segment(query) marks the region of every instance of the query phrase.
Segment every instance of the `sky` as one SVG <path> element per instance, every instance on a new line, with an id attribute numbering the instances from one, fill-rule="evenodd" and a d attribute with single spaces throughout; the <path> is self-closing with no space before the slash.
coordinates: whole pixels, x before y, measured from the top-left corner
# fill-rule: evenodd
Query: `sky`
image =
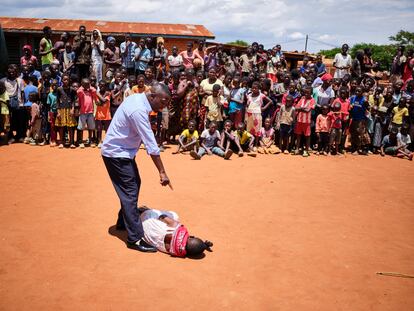
<path id="1" fill-rule="evenodd" d="M 249 43 L 256 41 L 268 48 L 280 43 L 283 50 L 294 50 L 303 51 L 305 47 L 305 36 L 309 36 L 308 51 L 313 52 L 340 46 L 344 43 L 353 44 L 363 42 L 381 44 L 389 43 L 388 37 L 395 34 L 401 29 L 414 32 L 414 0 L 257 0 L 253 1 L 241 0 L 174 0 L 139 0 L 133 1 L 105 0 L 1 0 L 2 7 L 1 16 L 48 18 L 63 18 L 122 21 L 198 24 L 206 26 L 216 37 L 215 41 L 224 43 L 240 39 Z"/>

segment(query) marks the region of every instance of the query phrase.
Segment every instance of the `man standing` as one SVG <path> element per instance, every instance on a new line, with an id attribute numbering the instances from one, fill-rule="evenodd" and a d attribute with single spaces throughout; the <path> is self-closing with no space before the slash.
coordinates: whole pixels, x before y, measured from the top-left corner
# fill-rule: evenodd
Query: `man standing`
<path id="1" fill-rule="evenodd" d="M 82 25 L 79 28 L 79 33 L 74 37 L 73 44 L 73 48 L 75 52 L 76 56 L 75 66 L 77 71 L 78 77 L 79 80 L 89 77 L 89 68 L 91 60 L 91 51 L 92 53 L 91 40 L 86 35 L 86 27 Z"/>
<path id="2" fill-rule="evenodd" d="M 43 29 L 44 37 L 40 40 L 39 55 L 41 56 L 41 60 L 42 70 L 43 71 L 49 68 L 51 63 L 53 62 L 53 53 L 55 50 L 53 47 L 51 40 L 52 28 L 46 25 Z"/>
<path id="3" fill-rule="evenodd" d="M 134 53 L 137 46 L 137 44 L 131 40 L 131 36 L 128 32 L 126 35 L 125 33 L 125 41 L 120 44 L 120 50 L 122 57 L 122 67 L 126 68 L 128 75 L 134 75 L 135 68 L 134 57 Z"/>
<path id="4" fill-rule="evenodd" d="M 349 47 L 347 44 L 343 44 L 342 47 L 341 53 L 337 53 L 334 59 L 333 64 L 336 69 L 334 76 L 334 78 L 337 78 L 342 79 L 345 74 L 348 74 L 352 64 L 352 60 L 350 55 L 348 53 Z"/>
<path id="5" fill-rule="evenodd" d="M 152 86 L 150 93 L 136 94 L 127 97 L 124 102 L 120 105 L 112 120 L 102 146 L 101 152 L 105 165 L 114 187 L 121 202 L 121 208 L 118 214 L 117 229 L 126 229 L 128 233 L 127 247 L 144 252 L 155 252 L 156 248 L 150 245 L 144 241 L 144 233 L 137 206 L 139 192 L 141 181 L 135 160 L 135 156 L 141 144 L 144 143 L 148 154 L 151 156 L 153 161 L 159 172 L 161 185 L 165 186 L 170 184 L 162 162 L 160 156 L 160 151 L 151 128 L 149 117 L 150 111 L 160 111 L 169 104 L 171 97 L 168 87 L 162 84 L 157 83 Z"/>
<path id="6" fill-rule="evenodd" d="M 147 67 L 151 59 L 151 52 L 146 46 L 145 41 L 142 37 L 139 41 L 138 47 L 134 49 L 136 50 L 134 52 L 135 70 L 135 75 L 144 74 Z"/>

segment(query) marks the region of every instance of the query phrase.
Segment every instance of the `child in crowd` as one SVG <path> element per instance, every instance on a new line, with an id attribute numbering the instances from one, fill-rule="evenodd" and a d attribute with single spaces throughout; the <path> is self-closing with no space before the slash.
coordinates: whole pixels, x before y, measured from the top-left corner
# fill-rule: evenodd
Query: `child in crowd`
<path id="1" fill-rule="evenodd" d="M 338 93 L 339 97 L 335 98 L 332 104 L 332 108 L 337 104 L 341 105 L 340 106 L 342 120 L 341 121 L 342 126 L 341 131 L 341 139 L 337 150 L 336 145 L 334 149 L 338 152 L 345 153 L 345 146 L 350 119 L 349 118 L 350 103 L 349 96 L 349 92 L 347 87 L 341 87 L 338 91 Z M 334 131 L 337 132 L 334 134 L 338 134 L 338 131 Z"/>
<path id="2" fill-rule="evenodd" d="M 135 93 L 132 90 L 133 87 L 137 85 L 137 80 L 135 76 L 136 75 L 130 75 L 128 78 L 128 85 L 125 91 L 124 92 L 124 98 L 125 98 L 133 94 Z"/>
<path id="3" fill-rule="evenodd" d="M 271 99 L 266 96 L 260 92 L 260 85 L 257 81 L 252 83 L 251 93 L 247 95 L 247 100 L 246 117 L 245 117 L 247 125 L 247 131 L 251 133 L 255 138 L 255 145 L 258 145 L 259 140 L 260 136 L 260 132 L 262 125 L 262 111 L 267 110 L 271 103 L 272 103 Z"/>
<path id="4" fill-rule="evenodd" d="M 304 94 L 296 105 L 295 110 L 297 114 L 296 117 L 295 131 L 297 142 L 296 152 L 294 152 L 295 156 L 300 154 L 299 148 L 301 147 L 301 140 L 302 134 L 305 138 L 305 147 L 303 153 L 304 158 L 309 156 L 310 141 L 311 131 L 311 117 L 312 111 L 315 107 L 315 101 L 312 97 L 312 88 L 307 85 L 304 89 Z"/>
<path id="5" fill-rule="evenodd" d="M 47 103 L 48 109 L 48 121 L 50 125 L 50 147 L 55 147 L 56 145 L 57 134 L 56 133 L 55 123 L 57 114 L 57 110 L 58 90 L 57 92 L 58 86 L 58 81 L 56 80 L 52 80 L 51 85 L 51 90 L 48 95 L 46 105 Z"/>
<path id="6" fill-rule="evenodd" d="M 328 115 L 329 110 L 329 106 L 325 105 L 322 105 L 321 110 L 322 113 L 317 116 L 315 129 L 318 139 L 318 150 L 317 154 L 320 155 L 327 155 L 329 151 L 329 134 L 331 126 L 331 119 Z"/>
<path id="7" fill-rule="evenodd" d="M 206 153 L 209 155 L 215 154 L 226 159 L 226 160 L 230 158 L 232 154 L 232 150 L 228 150 L 225 152 L 220 146 L 220 134 L 217 128 L 217 123 L 213 121 L 209 123 L 209 128 L 204 130 L 201 135 L 200 140 L 201 147 L 199 148 L 198 152 L 193 151 L 195 150 L 190 151 L 190 156 L 199 161 Z"/>
<path id="8" fill-rule="evenodd" d="M 198 132 L 196 129 L 196 123 L 194 120 L 190 120 L 188 124 L 188 128 L 183 131 L 179 137 L 179 142 L 178 149 L 172 154 L 179 154 L 177 153 L 188 151 L 192 151 L 197 152 L 197 148 L 199 136 Z"/>
<path id="9" fill-rule="evenodd" d="M 88 78 L 84 78 L 82 81 L 82 86 L 77 90 L 77 94 L 79 102 L 80 112 L 78 123 L 79 136 L 78 138 L 79 142 L 79 146 L 81 149 L 85 148 L 83 141 L 83 130 L 87 129 L 89 133 L 89 137 L 90 145 L 92 148 L 96 147 L 95 143 L 92 140 L 92 132 L 95 128 L 95 123 L 93 113 L 94 108 L 93 103 L 97 98 L 97 94 L 95 89 L 90 86 L 90 82 Z"/>
<path id="10" fill-rule="evenodd" d="M 290 144 L 290 139 L 292 135 L 293 124 L 295 119 L 295 109 L 293 106 L 294 98 L 289 94 L 285 99 L 285 104 L 281 106 L 279 112 L 277 116 L 276 124 L 276 128 L 279 129 L 280 136 L 279 144 L 281 151 L 285 154 L 289 154 Z"/>
<path id="11" fill-rule="evenodd" d="M 29 140 L 30 145 L 34 146 L 39 145 L 44 145 L 43 135 L 42 130 L 41 105 L 39 102 L 37 93 L 29 93 L 29 101 L 25 105 L 30 113 L 29 128 L 27 132 L 27 136 Z"/>
<path id="12" fill-rule="evenodd" d="M 236 77 L 236 78 L 233 79 L 233 87 L 230 92 L 229 113 L 230 120 L 231 120 L 234 125 L 238 124 L 242 122 L 243 114 L 242 116 L 244 106 L 245 98 L 246 88 L 240 86 L 240 79 Z"/>
<path id="13" fill-rule="evenodd" d="M 260 135 L 260 140 L 259 142 L 260 146 L 258 149 L 258 153 L 265 154 L 276 154 L 280 153 L 280 149 L 275 145 L 275 132 L 273 127 L 271 127 L 271 118 L 266 118 L 264 122 L 264 127 L 261 128 Z"/>
<path id="14" fill-rule="evenodd" d="M 70 78 L 68 74 L 62 74 L 62 86 L 57 89 L 57 113 L 55 125 L 58 129 L 60 142 L 58 148 L 64 148 L 65 141 L 64 132 L 66 128 L 69 136 L 69 144 L 71 149 L 76 148 L 74 141 L 74 130 L 77 124 L 74 115 L 74 101 L 76 96 L 76 92 L 71 88 L 70 83 Z"/>
<path id="15" fill-rule="evenodd" d="M 379 107 L 375 106 L 371 109 L 378 112 L 373 114 L 373 131 L 372 142 L 373 152 L 374 154 L 378 154 L 380 149 L 384 130 L 386 127 L 387 121 L 386 117 L 387 113 L 387 108 L 384 106 Z"/>
<path id="16" fill-rule="evenodd" d="M 235 134 L 235 144 L 238 149 L 234 150 L 234 144 L 232 150 L 238 153 L 239 156 L 243 156 L 243 152 L 248 152 L 247 155 L 255 157 L 256 155 L 257 154 L 253 153 L 254 149 L 255 138 L 251 133 L 246 130 L 246 126 L 244 122 L 240 122 L 237 127 L 237 129 L 234 134 Z"/>
<path id="17" fill-rule="evenodd" d="M 95 118 L 95 124 L 97 132 L 97 136 L 98 148 L 101 148 L 103 140 L 102 135 L 103 130 L 106 132 L 108 129 L 111 121 L 110 102 L 111 97 L 111 93 L 108 89 L 107 83 L 102 79 L 99 83 L 99 91 L 97 94 L 98 98 L 96 111 Z"/>
<path id="18" fill-rule="evenodd" d="M 384 88 L 381 86 L 377 86 L 375 89 L 374 93 L 369 95 L 368 98 L 369 105 L 372 107 L 375 106 L 381 107 L 383 105 L 384 101 L 384 95 L 383 97 Z"/>
<path id="19" fill-rule="evenodd" d="M 218 128 L 220 129 L 222 124 L 223 118 L 223 111 L 224 99 L 222 95 L 220 95 L 221 86 L 219 84 L 215 84 L 212 90 L 212 94 L 207 97 L 204 104 L 207 109 L 207 116 L 206 114 L 207 122 L 207 127 L 209 123 L 213 121 L 217 123 L 218 124 Z"/>
<path id="20" fill-rule="evenodd" d="M 407 150 L 407 146 L 403 143 L 401 139 L 401 135 L 398 131 L 398 128 L 392 127 L 389 134 L 385 136 L 384 137 L 382 141 L 381 148 L 381 156 L 388 155 L 396 156 L 402 158 L 406 157 L 410 160 L 414 159 L 413 158 L 413 154 L 409 151 Z"/>
<path id="21" fill-rule="evenodd" d="M 226 153 L 230 148 L 233 152 L 238 152 L 239 157 L 243 156 L 243 151 L 237 139 L 236 140 L 236 135 L 233 133 L 232 128 L 233 124 L 231 120 L 226 120 L 224 123 L 224 127 L 222 132 L 221 135 L 220 144 L 220 148 L 224 149 Z"/>
<path id="22" fill-rule="evenodd" d="M 392 126 L 396 127 L 396 128 L 400 129 L 404 121 L 407 121 L 409 114 L 409 112 L 406 104 L 407 102 L 407 98 L 403 96 L 402 96 L 399 101 L 398 106 L 394 107 L 392 110 Z"/>
<path id="23" fill-rule="evenodd" d="M 328 112 L 328 118 L 330 126 L 329 143 L 329 149 L 332 154 L 338 154 L 340 145 L 342 140 L 342 131 L 344 119 L 348 116 L 346 114 L 345 118 L 342 111 L 341 102 L 338 101 L 333 103 L 332 107 L 332 111 Z"/>
<path id="24" fill-rule="evenodd" d="M 9 123 L 9 97 L 4 81 L 0 81 L 0 140 L 3 140 L 3 137 L 6 137 L 8 133 L 10 124 Z"/>
<path id="25" fill-rule="evenodd" d="M 111 108 L 111 116 L 113 117 L 120 104 L 123 102 L 124 98 L 124 94 L 128 86 L 127 84 L 127 80 L 124 78 L 122 73 L 118 71 L 115 75 L 113 88 L 111 92 L 112 103 Z"/>
<path id="26" fill-rule="evenodd" d="M 137 83 L 131 89 L 133 93 L 142 93 L 146 92 L 150 90 L 150 86 L 145 85 L 145 76 L 141 74 L 137 76 Z"/>
<path id="27" fill-rule="evenodd" d="M 355 95 L 350 98 L 350 114 L 352 121 L 350 128 L 351 134 L 351 142 L 352 150 L 354 155 L 358 154 L 367 155 L 367 147 L 370 142 L 370 138 L 367 132 L 366 124 L 367 120 L 367 114 L 369 105 L 366 99 L 363 95 L 363 90 L 361 86 L 358 86 L 355 91 Z"/>

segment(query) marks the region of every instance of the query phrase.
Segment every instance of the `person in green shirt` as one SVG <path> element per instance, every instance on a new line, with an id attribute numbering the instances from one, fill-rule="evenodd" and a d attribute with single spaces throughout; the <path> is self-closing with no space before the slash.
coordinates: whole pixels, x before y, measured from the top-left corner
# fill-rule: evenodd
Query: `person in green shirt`
<path id="1" fill-rule="evenodd" d="M 51 41 L 51 37 L 52 31 L 51 27 L 47 26 L 46 25 L 43 29 L 44 36 L 41 40 L 40 43 L 39 54 L 41 57 L 41 61 L 42 69 L 43 71 L 50 67 L 50 66 L 53 61 L 53 53 L 55 50 Z"/>

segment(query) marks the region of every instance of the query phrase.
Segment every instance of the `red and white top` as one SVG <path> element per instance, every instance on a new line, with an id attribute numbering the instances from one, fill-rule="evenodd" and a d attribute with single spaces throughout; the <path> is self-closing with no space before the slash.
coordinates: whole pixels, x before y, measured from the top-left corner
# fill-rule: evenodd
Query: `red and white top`
<path id="1" fill-rule="evenodd" d="M 311 122 L 311 115 L 312 111 L 315 107 L 315 101 L 313 98 L 307 99 L 303 96 L 295 106 L 296 109 L 301 108 L 310 108 L 309 112 L 305 112 L 301 111 L 297 112 L 297 122 L 310 124 Z"/>

